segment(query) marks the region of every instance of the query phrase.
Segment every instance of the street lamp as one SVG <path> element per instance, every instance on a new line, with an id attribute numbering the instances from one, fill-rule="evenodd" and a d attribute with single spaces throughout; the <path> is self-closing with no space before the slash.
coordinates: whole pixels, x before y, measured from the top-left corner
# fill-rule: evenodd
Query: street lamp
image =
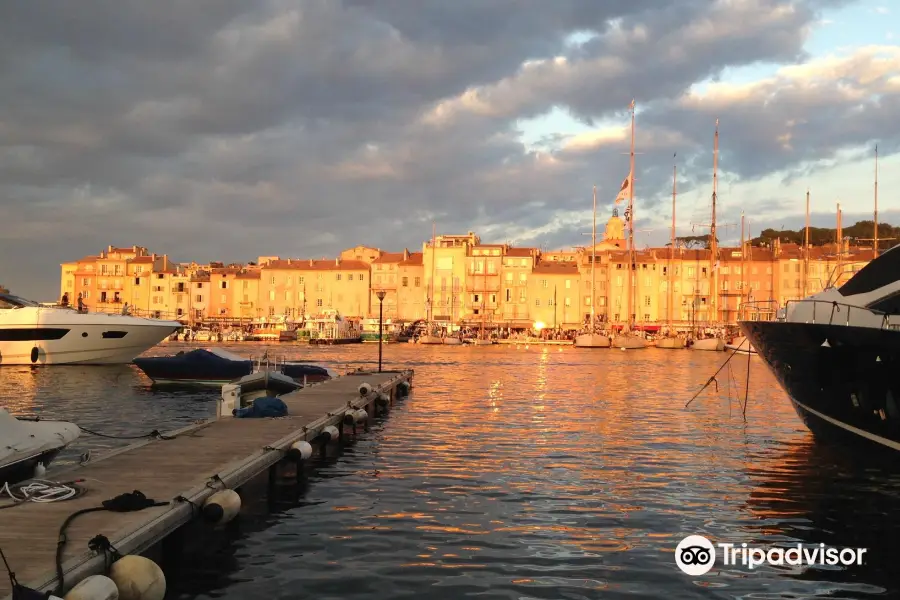
<path id="1" fill-rule="evenodd" d="M 386 294 L 385 290 L 379 290 L 375 292 L 379 302 L 379 335 L 378 344 L 379 342 L 378 351 L 378 372 L 382 373 L 382 355 L 383 333 L 383 301 Z"/>

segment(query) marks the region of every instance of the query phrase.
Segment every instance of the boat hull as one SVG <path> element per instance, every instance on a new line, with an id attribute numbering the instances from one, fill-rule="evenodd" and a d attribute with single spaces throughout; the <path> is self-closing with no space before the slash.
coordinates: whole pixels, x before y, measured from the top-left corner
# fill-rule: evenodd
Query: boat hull
<path id="1" fill-rule="evenodd" d="M 900 331 L 851 326 L 802 323 L 749 321 L 739 323 L 741 329 L 788 395 L 797 413 L 818 441 L 866 446 L 887 451 L 900 451 Z"/>
<path id="2" fill-rule="evenodd" d="M 661 338 L 657 340 L 655 346 L 660 349 L 685 349 L 685 340 L 681 338 L 673 337 L 667 337 L 665 338 Z"/>
<path id="3" fill-rule="evenodd" d="M 52 322 L 39 322 L 37 329 L 33 323 L 17 325 L 4 324 L 3 328 L 7 333 L 17 329 L 22 331 L 39 332 L 44 331 L 65 332 L 59 339 L 49 339 L 13 341 L 0 341 L 0 365 L 36 365 L 69 364 L 97 365 L 130 363 L 134 358 L 163 341 L 181 326 L 178 322 L 161 321 L 97 314 L 93 320 L 82 319 L 87 316 L 71 311 L 65 311 L 74 315 L 69 319 L 60 318 Z M 8 333 L 9 338 L 16 334 Z M 22 333 L 21 337 L 29 337 Z"/>
<path id="4" fill-rule="evenodd" d="M 351 338 L 330 338 L 310 339 L 309 343 L 312 345 L 339 345 L 361 343 L 363 341 L 361 337 L 353 337 Z"/>
<path id="5" fill-rule="evenodd" d="M 209 385 L 223 385 L 253 372 L 253 364 L 251 360 L 239 361 L 218 361 L 212 362 L 193 360 L 177 356 L 139 357 L 134 359 L 133 363 L 151 379 L 158 384 Z"/>
<path id="6" fill-rule="evenodd" d="M 704 338 L 706 339 L 693 340 L 689 347 L 691 350 L 710 351 L 724 351 L 725 347 L 725 342 L 720 338 Z"/>
<path id="7" fill-rule="evenodd" d="M 646 339 L 635 336 L 627 335 L 625 336 L 616 336 L 612 341 L 612 345 L 614 348 L 629 349 L 639 349 L 646 348 L 650 345 Z"/>
<path id="8" fill-rule="evenodd" d="M 426 335 L 418 338 L 417 343 L 421 344 L 430 345 L 441 345 L 445 342 L 442 337 L 430 335 Z"/>
<path id="9" fill-rule="evenodd" d="M 487 346 L 494 345 L 493 340 L 476 338 L 476 339 L 471 340 L 471 344 L 477 346 Z"/>
<path id="10" fill-rule="evenodd" d="M 611 344 L 610 337 L 606 335 L 594 333 L 587 333 L 576 336 L 573 346 L 581 348 L 610 348 Z"/>
<path id="11" fill-rule="evenodd" d="M 0 466 L 0 488 L 6 483 L 12 485 L 30 479 L 34 478 L 35 469 L 40 462 L 46 467 L 56 458 L 63 448 L 54 448 L 20 460 L 16 462 Z"/>

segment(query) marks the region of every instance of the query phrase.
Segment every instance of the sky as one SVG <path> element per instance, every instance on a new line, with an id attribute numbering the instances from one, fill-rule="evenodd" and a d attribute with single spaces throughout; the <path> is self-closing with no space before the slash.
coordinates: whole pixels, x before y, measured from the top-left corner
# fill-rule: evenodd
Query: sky
<path id="1" fill-rule="evenodd" d="M 838 201 L 847 225 L 873 215 L 874 147 L 879 146 L 879 220 L 900 223 L 900 3 L 896 0 L 398 0 L 89 0 L 73 3 L 32 0 L 0 5 L 0 283 L 27 297 L 51 301 L 58 293 L 60 264 L 114 246 L 140 245 L 180 261 L 242 261 L 266 255 L 318 259 L 362 243 L 390 251 L 420 249 L 435 222 L 438 233 L 478 232 L 482 240 L 557 249 L 590 243 L 593 186 L 597 186 L 599 231 L 612 212 L 616 193 L 629 170 L 630 102 L 635 99 L 635 239 L 638 246 L 664 244 L 670 236 L 673 166 L 677 166 L 677 234 L 699 235 L 710 218 L 714 125 L 719 120 L 718 222 L 720 241 L 739 240 L 742 213 L 752 236 L 765 228 L 798 228 L 804 224 L 805 192 L 810 191 L 813 226 L 833 226 Z"/>

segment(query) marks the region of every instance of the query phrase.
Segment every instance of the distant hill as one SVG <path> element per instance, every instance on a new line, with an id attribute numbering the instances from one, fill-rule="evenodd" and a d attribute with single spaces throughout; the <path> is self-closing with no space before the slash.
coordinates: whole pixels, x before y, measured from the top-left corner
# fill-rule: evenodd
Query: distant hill
<path id="1" fill-rule="evenodd" d="M 800 229 L 796 231 L 788 230 L 777 230 L 769 228 L 762 231 L 759 236 L 751 240 L 751 244 L 758 247 L 770 244 L 774 239 L 780 239 L 782 243 L 794 243 L 803 245 L 805 237 L 805 229 Z M 860 245 L 871 245 L 874 231 L 874 220 L 864 220 L 842 228 L 842 234 L 844 238 L 863 240 Z M 829 228 L 809 227 L 809 240 L 811 245 L 819 246 L 836 242 L 836 228 Z M 900 227 L 896 227 L 886 223 L 878 223 L 878 236 L 880 241 L 889 238 L 900 238 Z M 888 242 L 879 243 L 879 248 L 888 248 L 896 244 L 896 239 Z"/>

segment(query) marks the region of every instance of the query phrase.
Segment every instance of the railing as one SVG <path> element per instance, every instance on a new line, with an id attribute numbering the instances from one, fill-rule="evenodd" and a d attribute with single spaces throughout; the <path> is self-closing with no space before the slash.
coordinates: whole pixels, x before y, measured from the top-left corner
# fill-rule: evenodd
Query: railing
<path id="1" fill-rule="evenodd" d="M 124 315 L 155 319 L 166 320 L 172 320 L 187 319 L 187 315 L 183 315 L 179 316 L 175 313 L 167 311 L 162 311 L 143 309 L 137 309 L 130 305 L 124 310 L 124 302 L 121 306 L 100 306 L 90 307 L 85 305 L 83 312 L 116 315 Z M 77 311 L 77 305 L 64 305 L 52 303 L 41 303 L 41 306 L 47 308 L 64 308 Z"/>
<path id="2" fill-rule="evenodd" d="M 776 320 L 779 312 L 780 306 L 777 300 L 765 300 L 753 301 L 741 303 L 738 309 L 739 317 L 739 321 L 769 321 Z"/>
<path id="3" fill-rule="evenodd" d="M 800 322 L 811 324 L 838 325 L 851 326 L 857 325 L 872 328 L 876 322 L 880 320 L 879 329 L 886 330 L 900 330 L 900 323 L 890 323 L 891 314 L 882 311 L 835 301 L 812 299 L 808 299 L 787 300 L 783 309 L 779 309 L 777 301 L 771 300 L 746 303 L 741 307 L 742 315 L 742 320 L 750 321 L 755 320 L 785 320 L 788 316 L 797 314 L 798 310 L 791 311 L 791 307 L 811 307 L 810 311 L 799 312 Z M 762 308 L 767 306 L 774 306 L 775 319 L 759 319 L 759 315 L 767 315 L 772 314 L 772 308 Z M 864 318 L 873 316 L 862 323 L 853 323 L 852 318 L 855 309 L 855 315 Z M 758 318 L 749 318 L 755 315 Z"/>

